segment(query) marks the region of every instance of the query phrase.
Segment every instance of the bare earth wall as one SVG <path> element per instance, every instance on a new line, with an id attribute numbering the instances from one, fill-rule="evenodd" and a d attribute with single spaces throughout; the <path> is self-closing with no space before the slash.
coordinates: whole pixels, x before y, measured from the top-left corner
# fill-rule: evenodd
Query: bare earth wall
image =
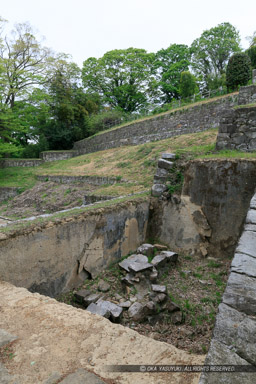
<path id="1" fill-rule="evenodd" d="M 29 229 L 23 233 L 17 233 L 12 238 L 2 239 L 0 247 L 0 280 L 7 281 L 17 286 L 21 286 L 50 296 L 54 296 L 82 282 L 87 271 L 94 277 L 108 265 L 135 250 L 145 240 L 148 218 L 148 201 L 140 200 L 118 204 L 114 206 L 83 213 L 76 217 L 56 221 L 37 226 L 34 230 Z"/>

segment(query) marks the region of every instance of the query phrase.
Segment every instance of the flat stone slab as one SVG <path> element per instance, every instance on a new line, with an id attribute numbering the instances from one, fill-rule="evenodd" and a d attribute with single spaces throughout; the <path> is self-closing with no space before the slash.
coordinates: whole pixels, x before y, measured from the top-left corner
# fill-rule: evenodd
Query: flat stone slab
<path id="1" fill-rule="evenodd" d="M 0 347 L 1 347 L 17 339 L 17 337 L 13 335 L 12 335 L 6 331 L 4 329 L 0 328 Z"/>
<path id="2" fill-rule="evenodd" d="M 237 253 L 243 253 L 251 256 L 256 258 L 256 233 L 251 231 L 244 231 L 240 239 L 237 247 L 236 250 Z"/>
<path id="3" fill-rule="evenodd" d="M 172 153 L 162 153 L 162 159 L 169 160 L 175 160 L 176 158 L 176 154 Z"/>
<path id="4" fill-rule="evenodd" d="M 226 289 L 223 296 L 223 302 L 228 305 L 240 311 L 250 315 L 256 315 L 256 280 L 255 278 L 233 272 L 231 272 L 227 284 Z"/>
<path id="5" fill-rule="evenodd" d="M 214 330 L 214 339 L 219 342 L 223 343 L 237 354 L 242 357 L 251 364 L 256 365 L 256 320 L 222 303 L 219 307 L 219 311 L 216 320 L 216 324 Z"/>
<path id="6" fill-rule="evenodd" d="M 104 381 L 94 374 L 83 369 L 80 369 L 76 371 L 76 372 L 69 375 L 63 380 L 58 384 L 105 384 L 105 381 Z"/>
<path id="7" fill-rule="evenodd" d="M 168 170 L 172 169 L 173 165 L 173 162 L 171 162 L 167 160 L 163 159 L 159 159 L 158 162 L 158 166 L 159 168 L 163 168 Z"/>
<path id="8" fill-rule="evenodd" d="M 129 268 L 129 271 L 131 271 L 135 273 L 142 272 L 149 270 L 153 268 L 153 265 L 150 263 L 146 263 L 148 262 L 143 263 L 131 262 L 128 268 Z"/>
<path id="9" fill-rule="evenodd" d="M 250 277 L 256 277 L 256 262 L 255 258 L 252 257 L 245 254 L 243 254 L 235 253 L 235 255 L 232 261 L 231 266 L 231 271 L 237 273 L 244 274 Z"/>
<path id="10" fill-rule="evenodd" d="M 130 270 L 129 268 L 132 263 L 139 263 L 143 264 L 148 263 L 148 257 L 142 254 L 134 254 L 125 259 L 121 262 L 120 261 L 119 266 L 123 269 L 128 272 L 130 272 Z"/>
<path id="11" fill-rule="evenodd" d="M 88 311 L 94 314 L 96 314 L 103 317 L 108 318 L 110 317 L 110 311 L 108 309 L 101 306 L 97 304 L 93 303 L 91 303 L 87 308 Z"/>
<path id="12" fill-rule="evenodd" d="M 153 284 L 152 283 L 151 288 L 153 292 L 162 293 L 166 293 L 167 291 L 167 290 L 166 286 L 161 285 L 157 285 Z"/>

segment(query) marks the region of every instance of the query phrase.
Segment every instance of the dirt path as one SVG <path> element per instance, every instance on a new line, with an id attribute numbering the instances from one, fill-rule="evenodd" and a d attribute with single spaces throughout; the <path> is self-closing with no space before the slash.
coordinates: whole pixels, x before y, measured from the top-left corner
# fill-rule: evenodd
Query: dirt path
<path id="1" fill-rule="evenodd" d="M 18 288 L 4 282 L 0 282 L 0 327 L 19 338 L 11 344 L 11 346 L 4 363 L 9 372 L 22 384 L 43 384 L 54 372 L 58 372 L 62 377 L 82 367 L 98 375 L 109 383 L 124 384 L 148 384 L 152 383 L 161 384 L 198 384 L 199 375 L 188 373 L 153 374 L 143 373 L 112 373 L 106 371 L 106 366 L 116 364 L 169 364 L 174 365 L 189 364 L 202 364 L 206 356 L 196 356 L 180 350 L 169 344 L 156 341 L 143 336 L 132 330 L 117 324 L 113 324 L 106 319 L 97 316 L 38 294 L 32 294 L 23 288 Z"/>

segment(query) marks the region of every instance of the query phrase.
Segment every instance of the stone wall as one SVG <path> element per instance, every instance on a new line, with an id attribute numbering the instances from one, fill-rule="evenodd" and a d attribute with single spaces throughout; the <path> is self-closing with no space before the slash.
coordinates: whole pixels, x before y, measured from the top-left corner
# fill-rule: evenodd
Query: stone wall
<path id="1" fill-rule="evenodd" d="M 244 105 L 249 104 L 256 103 L 256 85 L 250 85 L 252 86 L 248 86 L 240 87 L 239 92 L 238 101 L 238 105 Z"/>
<path id="2" fill-rule="evenodd" d="M 256 151 L 256 103 L 255 106 L 249 106 L 237 107 L 232 109 L 228 109 L 224 112 L 220 122 L 219 132 L 218 133 L 216 147 L 218 150 L 225 149 L 234 149 L 248 152 L 252 151 Z"/>
<path id="3" fill-rule="evenodd" d="M 10 198 L 17 196 L 19 192 L 18 193 L 18 188 L 12 187 L 0 187 L 0 202 L 7 200 Z"/>
<path id="4" fill-rule="evenodd" d="M 256 320 L 255 316 L 256 312 L 256 193 L 251 201 L 249 210 L 246 219 L 244 230 L 238 244 L 231 266 L 230 274 L 221 304 L 220 304 L 213 335 L 208 355 L 205 361 L 205 365 L 243 365 L 251 367 L 255 369 L 256 363 Z M 255 371 L 252 373 L 205 373 L 201 375 L 200 384 L 213 384 L 217 383 L 234 384 L 250 384 L 255 382 Z"/>
<path id="5" fill-rule="evenodd" d="M 237 104 L 237 95 L 223 97 L 215 101 L 211 101 L 189 108 L 184 108 L 184 110 L 175 111 L 132 123 L 123 127 L 100 134 L 80 141 L 75 143 L 74 148 L 79 154 L 83 154 L 128 145 L 137 145 L 149 142 L 166 139 L 175 136 L 185 134 L 198 132 L 218 127 L 222 111 Z"/>
<path id="6" fill-rule="evenodd" d="M 46 181 L 50 181 L 58 183 L 69 184 L 82 183 L 86 183 L 96 185 L 114 184 L 117 182 L 123 182 L 127 181 L 123 179 L 119 180 L 115 178 L 99 176 L 78 176 L 56 175 L 39 175 L 38 177 L 37 175 L 37 180 L 44 182 Z"/>
<path id="7" fill-rule="evenodd" d="M 189 163 L 185 171 L 183 188 L 181 196 L 173 195 L 169 200 L 165 201 L 156 198 L 151 200 L 148 235 L 166 244 L 175 251 L 183 250 L 192 253 L 200 253 L 205 256 L 210 255 L 221 257 L 232 256 L 243 227 L 243 223 L 256 185 L 256 160 L 225 160 L 210 159 L 212 160 L 196 160 Z"/>
<path id="8" fill-rule="evenodd" d="M 0 162 L 0 168 L 13 167 L 32 167 L 41 165 L 43 162 L 43 160 L 39 159 L 1 159 Z"/>
<path id="9" fill-rule="evenodd" d="M 85 212 L 75 217 L 38 224 L 11 235 L 0 235 L 0 279 L 31 290 L 51 296 L 57 295 L 65 290 L 83 282 L 88 273 L 94 277 L 99 272 L 105 269 L 107 265 L 136 249 L 145 239 L 148 217 L 148 201 L 142 198 L 135 201 L 120 203 L 114 206 Z"/>
<path id="10" fill-rule="evenodd" d="M 45 151 L 40 153 L 40 155 L 41 159 L 45 162 L 49 162 L 53 161 L 64 160 L 69 159 L 77 155 L 76 151 L 68 150 L 66 151 Z"/>

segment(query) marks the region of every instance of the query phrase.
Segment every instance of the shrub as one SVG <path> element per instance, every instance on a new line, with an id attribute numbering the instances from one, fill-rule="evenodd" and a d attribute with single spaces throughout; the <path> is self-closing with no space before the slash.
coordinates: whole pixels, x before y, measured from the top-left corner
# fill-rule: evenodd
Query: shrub
<path id="1" fill-rule="evenodd" d="M 244 53 L 237 53 L 233 55 L 232 55 L 230 59 L 229 60 L 226 73 L 226 77 L 227 87 L 229 91 L 237 90 L 239 86 L 247 85 L 248 82 L 251 78 L 251 61 L 248 55 Z"/>

